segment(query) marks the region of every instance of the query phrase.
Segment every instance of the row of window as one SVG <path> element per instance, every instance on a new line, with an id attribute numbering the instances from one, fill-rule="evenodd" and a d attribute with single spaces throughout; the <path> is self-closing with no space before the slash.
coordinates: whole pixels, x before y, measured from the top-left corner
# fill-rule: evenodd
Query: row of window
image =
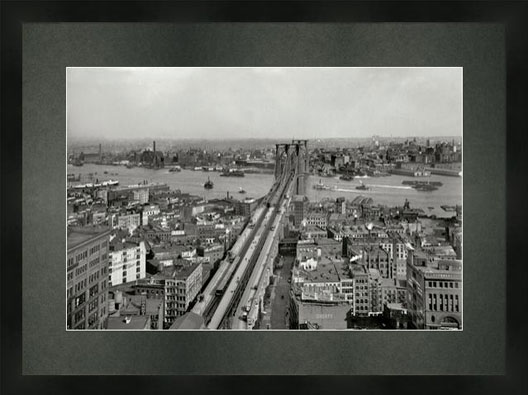
<path id="1" fill-rule="evenodd" d="M 430 311 L 438 311 L 455 312 L 459 312 L 459 296 L 451 294 L 428 294 L 428 306 Z"/>
<path id="2" fill-rule="evenodd" d="M 88 255 L 88 251 L 86 250 L 76 255 L 75 259 L 75 263 L 79 263 L 82 259 L 85 259 Z"/>
<path id="3" fill-rule="evenodd" d="M 79 276 L 80 275 L 87 271 L 89 265 L 85 264 L 80 267 L 78 267 L 75 271 L 75 276 Z"/>
<path id="4" fill-rule="evenodd" d="M 126 273 L 124 271 L 122 280 L 119 282 L 118 280 L 118 284 L 119 283 L 127 282 Z M 113 284 L 112 281 L 111 276 L 109 276 L 108 285 L 110 288 Z M 138 272 L 136 275 L 136 280 L 139 280 L 141 278 L 141 274 Z M 131 281 L 133 280 L 129 280 L 127 281 Z M 157 292 L 156 293 L 157 295 Z"/>
<path id="5" fill-rule="evenodd" d="M 85 279 L 79 282 L 80 283 L 75 284 L 75 293 L 77 293 L 83 289 L 87 286 L 87 279 Z"/>
<path id="6" fill-rule="evenodd" d="M 100 250 L 100 245 L 98 244 L 96 245 L 91 248 L 90 249 L 90 255 L 92 255 Z"/>
<path id="7" fill-rule="evenodd" d="M 89 276 L 89 284 L 90 284 L 98 280 L 100 275 L 100 272 L 98 271 Z"/>
<path id="8" fill-rule="evenodd" d="M 442 288 L 459 288 L 459 283 L 457 282 L 452 282 L 434 281 L 428 281 L 428 287 L 430 287 L 437 288 L 435 287 Z"/>
<path id="9" fill-rule="evenodd" d="M 100 263 L 100 258 L 98 257 L 94 259 L 89 262 L 89 267 L 91 268 L 96 265 Z"/>

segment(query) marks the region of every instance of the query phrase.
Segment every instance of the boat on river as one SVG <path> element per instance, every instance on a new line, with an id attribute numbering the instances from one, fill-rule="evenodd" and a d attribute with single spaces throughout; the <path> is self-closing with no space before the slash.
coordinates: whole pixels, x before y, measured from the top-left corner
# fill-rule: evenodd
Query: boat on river
<path id="1" fill-rule="evenodd" d="M 204 183 L 204 188 L 207 189 L 212 189 L 214 187 L 214 183 L 211 181 L 209 177 L 208 176 L 208 180 Z"/>
<path id="2" fill-rule="evenodd" d="M 313 189 L 320 190 L 329 190 L 330 188 L 330 187 L 322 183 L 320 179 L 318 184 L 314 184 L 313 187 Z"/>

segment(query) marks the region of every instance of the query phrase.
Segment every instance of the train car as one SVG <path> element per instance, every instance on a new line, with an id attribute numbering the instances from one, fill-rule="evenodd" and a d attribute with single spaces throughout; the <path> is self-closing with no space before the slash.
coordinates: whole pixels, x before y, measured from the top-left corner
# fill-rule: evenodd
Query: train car
<path id="1" fill-rule="evenodd" d="M 218 296 L 222 296 L 225 292 L 226 288 L 227 288 L 233 274 L 240 260 L 240 256 L 238 256 L 230 263 L 228 263 L 228 267 L 225 273 L 215 291 L 215 295 Z"/>

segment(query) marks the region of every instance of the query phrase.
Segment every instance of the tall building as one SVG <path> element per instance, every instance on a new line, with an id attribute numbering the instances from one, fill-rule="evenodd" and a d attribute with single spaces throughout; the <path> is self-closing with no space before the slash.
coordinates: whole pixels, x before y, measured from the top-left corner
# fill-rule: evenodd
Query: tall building
<path id="1" fill-rule="evenodd" d="M 295 195 L 292 200 L 293 206 L 294 222 L 294 226 L 299 227 L 302 223 L 307 214 L 307 201 L 308 201 L 306 197 L 302 195 Z"/>
<path id="2" fill-rule="evenodd" d="M 335 208 L 336 213 L 341 214 L 346 214 L 346 201 L 344 197 L 339 197 L 336 199 Z"/>
<path id="3" fill-rule="evenodd" d="M 165 322 L 172 325 L 176 318 L 185 314 L 190 304 L 197 296 L 201 289 L 202 283 L 202 263 L 194 263 L 183 267 L 172 267 L 172 272 L 167 272 L 163 273 L 164 281 Z"/>
<path id="4" fill-rule="evenodd" d="M 145 278 L 146 274 L 146 249 L 144 241 L 137 242 L 139 243 L 114 239 L 109 243 L 109 275 L 108 273 L 109 286 L 114 286 L 135 281 Z"/>
<path id="5" fill-rule="evenodd" d="M 407 264 L 407 306 L 413 326 L 420 329 L 462 329 L 462 260 L 437 260 L 428 254 L 413 252 L 409 253 Z"/>
<path id="6" fill-rule="evenodd" d="M 67 329 L 105 329 L 108 313 L 107 306 L 108 290 L 107 286 L 108 272 L 108 249 L 110 230 L 105 227 L 83 227 L 85 228 L 69 229 L 67 237 Z"/>

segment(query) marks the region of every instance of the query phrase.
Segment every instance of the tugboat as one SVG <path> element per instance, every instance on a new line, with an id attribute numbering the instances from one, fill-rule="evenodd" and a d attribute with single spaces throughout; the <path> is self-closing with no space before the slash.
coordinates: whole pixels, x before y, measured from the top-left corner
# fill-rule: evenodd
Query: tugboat
<path id="1" fill-rule="evenodd" d="M 208 180 L 205 182 L 204 187 L 206 189 L 212 189 L 214 185 L 212 181 L 211 181 L 209 177 L 208 176 Z"/>
<path id="2" fill-rule="evenodd" d="M 369 190 L 370 188 L 368 187 L 360 181 L 360 185 L 355 188 L 358 190 Z"/>
<path id="3" fill-rule="evenodd" d="M 246 194 L 246 191 L 242 188 L 240 186 L 239 193 L 242 194 Z"/>

